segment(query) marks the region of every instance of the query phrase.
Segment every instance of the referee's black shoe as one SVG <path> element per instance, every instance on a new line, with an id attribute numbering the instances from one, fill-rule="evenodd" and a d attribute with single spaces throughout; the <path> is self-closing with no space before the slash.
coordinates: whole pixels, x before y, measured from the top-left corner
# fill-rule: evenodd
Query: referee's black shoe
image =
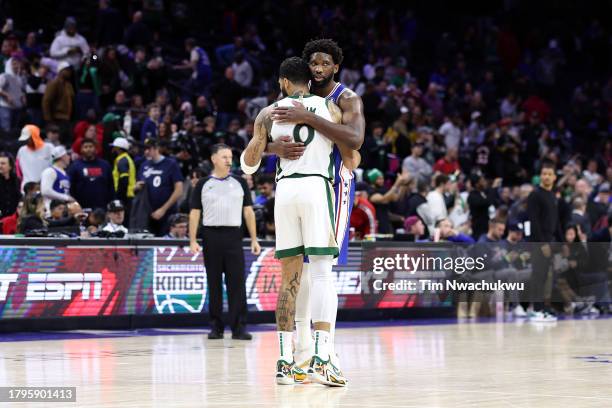
<path id="1" fill-rule="evenodd" d="M 208 339 L 213 340 L 223 339 L 224 338 L 224 334 L 223 330 L 213 329 L 208 334 Z"/>
<path id="2" fill-rule="evenodd" d="M 234 332 L 232 335 L 232 339 L 237 340 L 252 340 L 252 334 L 249 333 L 245 331 L 241 331 L 239 332 Z"/>

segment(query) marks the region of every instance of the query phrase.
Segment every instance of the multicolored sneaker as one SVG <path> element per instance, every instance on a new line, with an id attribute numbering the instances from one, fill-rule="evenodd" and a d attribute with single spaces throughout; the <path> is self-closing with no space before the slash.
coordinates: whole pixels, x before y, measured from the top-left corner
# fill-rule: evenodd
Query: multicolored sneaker
<path id="1" fill-rule="evenodd" d="M 292 385 L 296 383 L 300 383 L 304 382 L 307 378 L 306 373 L 301 369 L 295 365 L 295 362 L 289 363 L 281 359 L 277 361 L 276 383 L 282 385 Z"/>
<path id="2" fill-rule="evenodd" d="M 340 371 L 331 362 L 329 358 L 326 362 L 316 355 L 312 357 L 307 373 L 310 380 L 313 382 L 329 386 L 339 387 L 343 387 L 347 385 L 346 379 L 342 376 Z"/>
<path id="3" fill-rule="evenodd" d="M 349 380 L 345 377 L 341 369 L 339 357 L 337 353 L 334 353 L 330 354 L 330 361 L 332 369 L 333 369 L 338 376 L 344 379 L 347 384 L 348 384 Z"/>

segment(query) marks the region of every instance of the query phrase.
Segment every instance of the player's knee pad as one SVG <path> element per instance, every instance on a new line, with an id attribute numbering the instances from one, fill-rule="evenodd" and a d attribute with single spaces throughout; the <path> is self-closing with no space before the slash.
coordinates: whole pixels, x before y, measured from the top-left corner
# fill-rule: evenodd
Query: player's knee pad
<path id="1" fill-rule="evenodd" d="M 318 256 L 316 257 L 310 257 L 310 262 L 309 271 L 311 276 L 312 318 L 313 322 L 327 322 L 331 323 L 334 319 L 338 303 L 337 293 L 335 287 L 332 270 L 332 256 Z"/>
<path id="2" fill-rule="evenodd" d="M 333 282 L 333 275 L 332 271 L 333 263 L 333 258 L 330 256 L 309 256 L 310 263 L 309 267 L 310 277 L 312 282 Z"/>

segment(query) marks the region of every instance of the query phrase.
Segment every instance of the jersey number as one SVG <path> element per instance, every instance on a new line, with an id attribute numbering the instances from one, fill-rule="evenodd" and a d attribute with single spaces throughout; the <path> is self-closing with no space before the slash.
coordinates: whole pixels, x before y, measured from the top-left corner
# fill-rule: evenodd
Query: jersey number
<path id="1" fill-rule="evenodd" d="M 155 176 L 153 180 L 153 186 L 157 188 L 158 187 L 161 185 L 161 177 L 159 176 Z"/>
<path id="2" fill-rule="evenodd" d="M 294 139 L 295 142 L 302 143 L 306 146 L 314 139 L 315 129 L 307 125 L 303 124 L 299 124 L 294 127 L 293 135 Z M 307 132 L 307 136 L 306 140 L 303 140 L 300 133 L 302 128 L 306 127 Z"/>

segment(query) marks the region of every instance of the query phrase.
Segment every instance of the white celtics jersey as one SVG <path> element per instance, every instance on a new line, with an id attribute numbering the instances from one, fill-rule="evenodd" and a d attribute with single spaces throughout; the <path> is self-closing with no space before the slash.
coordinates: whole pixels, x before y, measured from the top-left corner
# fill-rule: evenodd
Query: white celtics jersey
<path id="1" fill-rule="evenodd" d="M 291 136 L 295 142 L 302 142 L 305 146 L 305 151 L 301 158 L 297 160 L 278 159 L 277 164 L 276 182 L 286 177 L 321 176 L 333 182 L 334 175 L 333 148 L 333 142 L 311 127 L 304 124 L 280 124 L 273 122 L 271 130 L 271 139 L 274 141 L 283 136 Z M 306 109 L 331 122 L 332 118 L 325 99 L 315 95 L 305 95 L 301 99 Z M 297 96 L 291 96 L 277 102 L 277 106 L 293 106 L 292 101 L 301 100 Z"/>

